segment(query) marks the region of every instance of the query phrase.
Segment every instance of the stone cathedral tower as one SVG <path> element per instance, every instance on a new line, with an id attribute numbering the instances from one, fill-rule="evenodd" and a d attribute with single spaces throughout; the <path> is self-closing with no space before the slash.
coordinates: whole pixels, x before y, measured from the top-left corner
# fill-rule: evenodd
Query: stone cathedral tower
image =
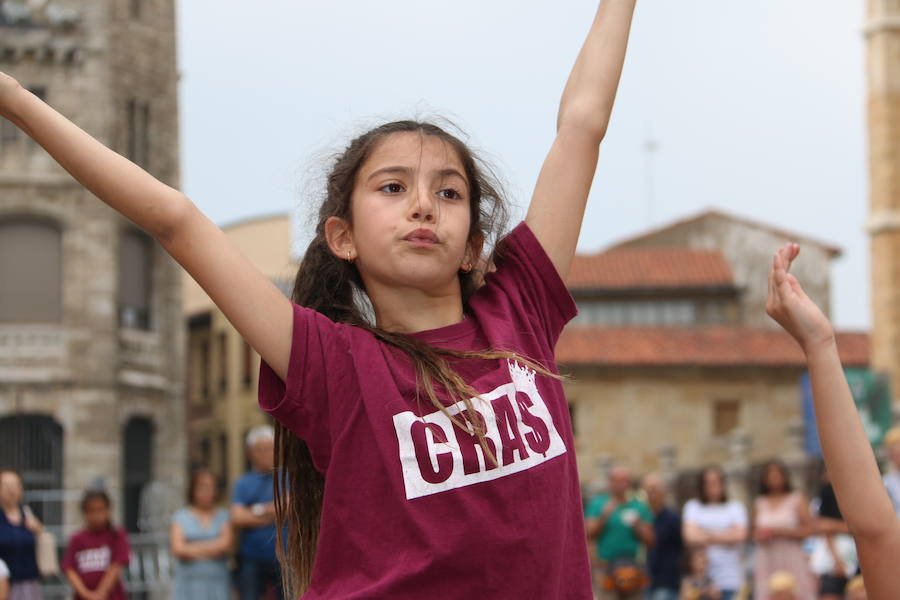
<path id="1" fill-rule="evenodd" d="M 868 51 L 868 91 L 870 198 L 869 230 L 871 238 L 871 263 L 873 324 L 872 335 L 872 368 L 889 374 L 895 409 L 900 401 L 900 0 L 868 0 L 866 30 Z"/>
<path id="2" fill-rule="evenodd" d="M 25 475 L 26 499 L 58 533 L 67 534 L 78 521 L 77 500 L 83 488 L 102 483 L 113 497 L 117 521 L 133 530 L 155 528 L 152 508 L 162 502 L 141 500 L 156 495 L 181 501 L 185 461 L 180 273 L 173 260 L 152 240 L 81 187 L 40 148 L 9 122 L 0 118 L 0 467 L 13 467 Z M 166 183 L 178 186 L 179 172 L 175 0 L 0 0 L 0 68 L 105 144 L 129 158 Z"/>

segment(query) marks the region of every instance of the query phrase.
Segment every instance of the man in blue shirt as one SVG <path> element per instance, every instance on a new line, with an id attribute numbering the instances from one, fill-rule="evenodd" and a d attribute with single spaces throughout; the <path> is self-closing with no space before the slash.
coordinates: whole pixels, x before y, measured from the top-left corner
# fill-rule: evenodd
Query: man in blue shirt
<path id="1" fill-rule="evenodd" d="M 282 598 L 279 566 L 276 557 L 276 532 L 273 496 L 274 432 L 272 427 L 266 425 L 254 428 L 248 434 L 246 440 L 247 453 L 252 468 L 234 483 L 232 496 L 231 519 L 234 526 L 242 532 L 237 554 L 238 558 L 237 583 L 240 600 L 258 600 L 262 598 L 268 586 L 274 586 L 276 598 Z"/>
<path id="2" fill-rule="evenodd" d="M 649 574 L 651 579 L 650 592 L 648 596 L 650 600 L 678 600 L 680 587 L 683 544 L 681 532 L 681 519 L 678 513 L 666 505 L 668 491 L 662 478 L 656 474 L 650 474 L 645 477 L 642 485 L 650 508 L 654 515 L 655 544 L 648 549 L 647 561 Z"/>

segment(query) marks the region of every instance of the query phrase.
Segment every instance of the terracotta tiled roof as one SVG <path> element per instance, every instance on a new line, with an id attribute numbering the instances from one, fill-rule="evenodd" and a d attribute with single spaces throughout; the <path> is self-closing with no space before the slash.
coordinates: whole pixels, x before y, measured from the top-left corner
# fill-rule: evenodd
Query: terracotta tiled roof
<path id="1" fill-rule="evenodd" d="M 679 227 L 697 222 L 707 218 L 719 218 L 743 224 L 749 227 L 765 230 L 787 240 L 798 242 L 802 245 L 810 244 L 822 247 L 833 259 L 842 255 L 842 249 L 834 245 L 806 235 L 795 232 L 790 232 L 759 221 L 714 209 L 710 209 L 699 213 L 625 239 L 616 242 L 611 248 L 616 248 L 632 244 L 655 236 L 663 232 Z"/>
<path id="2" fill-rule="evenodd" d="M 681 247 L 662 248 L 661 247 L 618 249 L 590 255 L 582 254 L 575 256 L 566 284 L 573 289 L 597 288 L 604 289 L 654 288 L 688 288 L 733 285 L 733 275 L 728 262 L 720 252 L 715 250 L 697 250 Z"/>
<path id="3" fill-rule="evenodd" d="M 783 366 L 802 367 L 805 363 L 804 356 L 798 344 L 787 334 L 781 331 L 733 325 L 695 328 L 572 326 L 565 330 L 557 346 L 556 353 L 559 364 L 574 366 L 744 366 Z M 838 332 L 838 347 L 844 366 L 867 366 L 869 361 L 869 335 L 864 333 Z"/>

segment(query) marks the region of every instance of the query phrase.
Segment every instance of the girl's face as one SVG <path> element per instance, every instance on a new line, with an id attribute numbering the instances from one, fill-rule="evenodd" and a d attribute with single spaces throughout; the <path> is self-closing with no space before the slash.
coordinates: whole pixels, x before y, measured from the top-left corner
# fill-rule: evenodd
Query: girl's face
<path id="1" fill-rule="evenodd" d="M 199 475 L 194 485 L 193 496 L 193 503 L 200 508 L 209 508 L 214 505 L 216 498 L 216 482 L 214 477 L 210 474 Z"/>
<path id="2" fill-rule="evenodd" d="M 887 447 L 888 455 L 891 462 L 895 467 L 900 468 L 900 442 L 894 442 Z"/>
<path id="3" fill-rule="evenodd" d="M 769 493 L 779 493 L 784 491 L 785 487 L 785 478 L 779 466 L 773 464 L 767 467 L 765 473 L 765 481 Z"/>
<path id="4" fill-rule="evenodd" d="M 23 489 L 22 482 L 16 474 L 11 472 L 4 472 L 0 478 L 0 503 L 4 506 L 17 506 L 22 503 Z"/>
<path id="5" fill-rule="evenodd" d="M 708 567 L 708 561 L 706 553 L 703 551 L 695 551 L 691 556 L 690 564 L 692 573 L 695 575 L 705 575 Z"/>
<path id="6" fill-rule="evenodd" d="M 708 502 L 719 502 L 723 498 L 724 492 L 724 488 L 722 480 L 718 472 L 714 470 L 710 470 L 704 473 L 703 482 L 706 498 Z"/>
<path id="7" fill-rule="evenodd" d="M 109 525 L 109 506 L 107 502 L 101 498 L 93 498 L 86 503 L 83 510 L 83 515 L 86 526 L 89 530 L 95 531 L 103 529 Z"/>
<path id="8" fill-rule="evenodd" d="M 469 184 L 461 161 L 453 147 L 442 139 L 414 132 L 403 132 L 389 135 L 378 143 L 359 171 L 352 196 L 352 228 L 348 230 L 347 245 L 340 248 L 332 247 L 339 258 L 345 259 L 349 249 L 368 291 L 373 285 L 420 290 L 432 295 L 444 295 L 459 289 L 457 273 L 462 268 L 473 267 L 478 255 L 469 246 L 470 210 Z"/>

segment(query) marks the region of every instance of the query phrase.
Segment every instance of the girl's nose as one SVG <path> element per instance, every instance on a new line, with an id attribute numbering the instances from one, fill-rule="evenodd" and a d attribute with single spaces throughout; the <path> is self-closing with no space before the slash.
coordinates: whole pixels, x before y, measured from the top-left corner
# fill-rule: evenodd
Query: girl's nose
<path id="1" fill-rule="evenodd" d="M 432 223 L 436 222 L 436 206 L 427 187 L 419 186 L 416 194 L 414 194 L 415 202 L 411 209 L 411 215 L 412 220 L 421 221 L 428 223 Z"/>

